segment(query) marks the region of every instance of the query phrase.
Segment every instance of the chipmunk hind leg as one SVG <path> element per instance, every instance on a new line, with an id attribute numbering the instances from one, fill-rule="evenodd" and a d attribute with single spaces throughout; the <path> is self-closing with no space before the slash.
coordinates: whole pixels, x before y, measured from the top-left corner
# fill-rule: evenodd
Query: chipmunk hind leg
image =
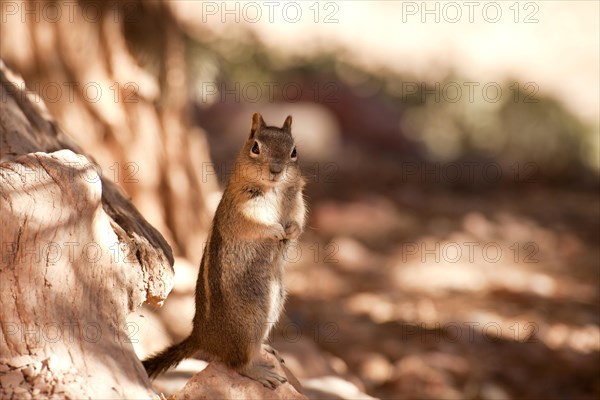
<path id="1" fill-rule="evenodd" d="M 268 388 L 275 389 L 288 380 L 274 371 L 275 366 L 262 358 L 261 354 L 262 344 L 260 343 L 252 343 L 248 348 L 244 358 L 244 362 L 238 362 L 237 365 L 228 365 L 244 376 L 248 377 L 259 382 Z"/>
<path id="2" fill-rule="evenodd" d="M 268 344 L 263 344 L 262 347 L 266 352 L 272 354 L 281 364 L 285 364 L 285 361 L 278 351 Z"/>
<path id="3" fill-rule="evenodd" d="M 241 370 L 240 374 L 244 375 L 261 383 L 266 387 L 271 389 L 275 389 L 288 380 L 274 371 L 275 366 L 259 359 L 253 361 Z"/>

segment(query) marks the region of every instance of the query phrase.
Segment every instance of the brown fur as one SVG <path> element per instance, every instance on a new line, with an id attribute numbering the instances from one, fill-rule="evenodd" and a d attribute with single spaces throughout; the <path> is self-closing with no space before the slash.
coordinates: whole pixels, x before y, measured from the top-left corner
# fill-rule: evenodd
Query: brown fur
<path id="1" fill-rule="evenodd" d="M 295 144 L 291 134 L 291 117 L 287 118 L 282 128 L 266 126 L 260 114 L 254 114 L 250 136 L 235 161 L 234 172 L 230 178 L 216 212 L 201 263 L 196 286 L 196 312 L 193 322 L 193 332 L 182 342 L 143 362 L 148 374 L 152 378 L 198 351 L 209 358 L 218 360 L 241 373 L 262 382 L 265 386 L 274 387 L 286 380 L 257 364 L 261 347 L 272 326 L 277 322 L 285 297 L 282 279 L 284 247 L 300 235 L 305 221 L 305 207 L 302 192 L 304 186 L 297 160 L 290 157 Z M 257 141 L 261 154 L 251 153 Z M 279 180 L 273 180 L 275 172 Z"/>

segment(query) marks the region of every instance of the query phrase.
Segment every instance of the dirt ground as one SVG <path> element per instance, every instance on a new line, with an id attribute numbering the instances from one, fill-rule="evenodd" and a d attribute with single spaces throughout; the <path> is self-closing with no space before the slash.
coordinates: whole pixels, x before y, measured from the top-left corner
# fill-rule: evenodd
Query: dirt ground
<path id="1" fill-rule="evenodd" d="M 600 394 L 600 345 L 598 292 L 600 201 L 595 190 L 543 184 L 512 185 L 481 188 L 441 188 L 437 185 L 404 184 L 391 177 L 380 176 L 363 180 L 374 172 L 368 169 L 340 171 L 328 182 L 312 182 L 308 190 L 312 214 L 300 248 L 291 252 L 287 279 L 290 295 L 284 320 L 279 326 L 276 341 L 293 345 L 298 332 L 314 340 L 321 351 L 335 356 L 338 370 L 359 378 L 368 393 L 381 398 L 480 399 L 526 398 L 539 399 L 594 399 Z"/>

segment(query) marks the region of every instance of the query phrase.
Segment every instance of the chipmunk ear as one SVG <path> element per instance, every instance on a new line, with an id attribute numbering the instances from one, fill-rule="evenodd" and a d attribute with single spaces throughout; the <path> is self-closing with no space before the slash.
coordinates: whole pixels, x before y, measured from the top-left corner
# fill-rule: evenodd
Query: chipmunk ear
<path id="1" fill-rule="evenodd" d="M 292 117 L 293 116 L 289 115 L 284 122 L 282 129 L 288 133 L 291 133 L 291 131 Z"/>
<path id="2" fill-rule="evenodd" d="M 259 113 L 254 113 L 252 119 L 252 125 L 250 135 L 250 139 L 254 138 L 255 134 L 260 131 L 260 129 L 266 127 L 266 125 L 262 117 Z"/>

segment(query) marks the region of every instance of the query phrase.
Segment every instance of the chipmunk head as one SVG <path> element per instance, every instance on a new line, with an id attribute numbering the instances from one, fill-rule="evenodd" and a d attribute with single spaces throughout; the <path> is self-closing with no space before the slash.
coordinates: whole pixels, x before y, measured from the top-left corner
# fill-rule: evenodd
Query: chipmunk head
<path id="1" fill-rule="evenodd" d="M 253 172 L 247 173 L 248 178 L 263 186 L 272 187 L 282 182 L 291 182 L 299 177 L 298 154 L 291 132 L 292 117 L 288 115 L 281 128 L 266 125 L 260 114 L 254 113 L 252 120 L 252 125 L 249 137 L 242 151 L 247 153 L 243 164 Z"/>

